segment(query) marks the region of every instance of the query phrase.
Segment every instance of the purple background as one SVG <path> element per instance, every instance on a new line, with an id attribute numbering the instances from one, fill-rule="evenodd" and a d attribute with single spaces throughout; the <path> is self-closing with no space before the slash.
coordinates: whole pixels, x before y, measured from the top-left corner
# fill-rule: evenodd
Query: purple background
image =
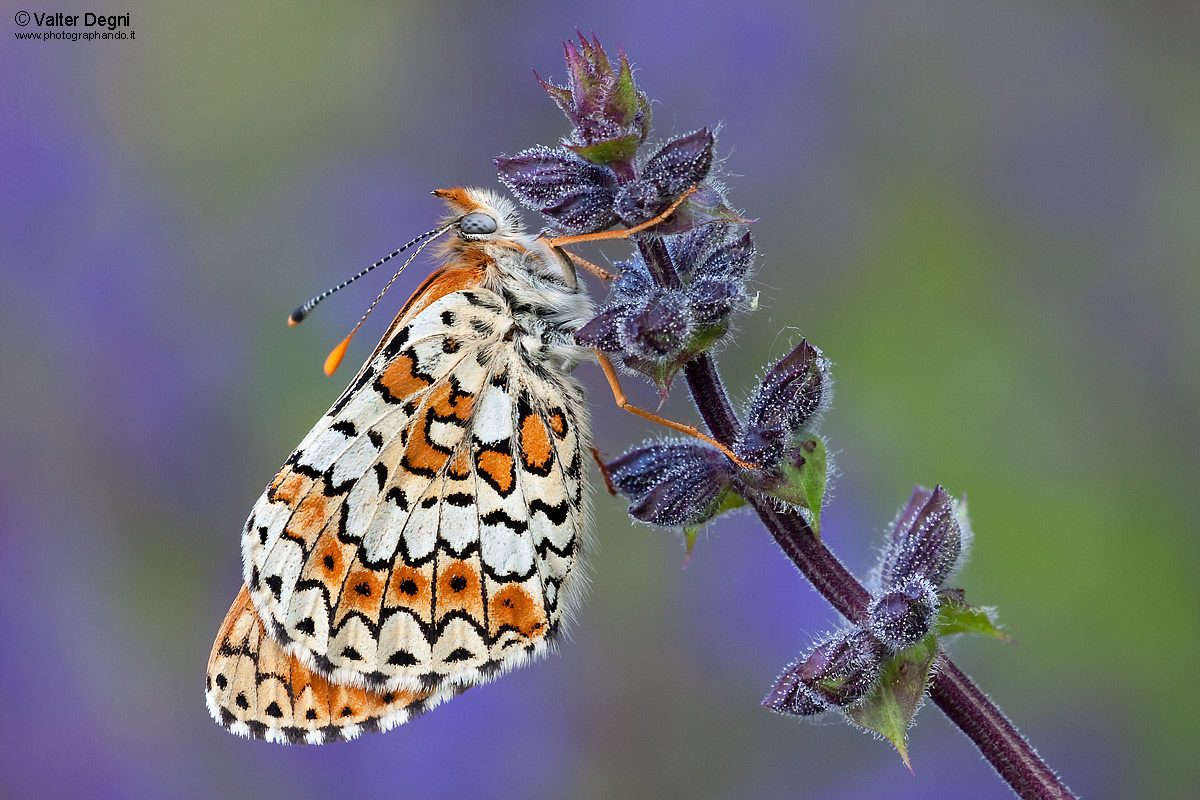
<path id="1" fill-rule="evenodd" d="M 760 307 L 721 362 L 734 395 L 744 396 L 763 364 L 805 335 L 834 359 L 838 394 L 824 427 L 840 470 L 824 520 L 825 541 L 860 575 L 867 571 L 886 524 L 917 481 L 969 493 L 977 544 L 961 582 L 973 602 L 997 605 L 1018 646 L 964 639 L 951 651 L 1078 792 L 1089 798 L 1190 796 L 1200 776 L 1196 487 L 1200 446 L 1200 12 L 1194 2 L 808 2 L 361 4 L 211 2 L 186 9 L 141 2 L 112 8 L 63 1 L 47 11 L 130 13 L 136 41 L 16 42 L 18 2 L 4 2 L 0 26 L 0 212 L 0 668 L 7 684 L 0 720 L 0 795 L 6 798 L 417 797 L 1010 797 L 969 743 L 930 706 L 910 734 L 911 775 L 888 745 L 835 722 L 817 726 L 772 715 L 756 706 L 783 665 L 838 620 L 748 514 L 730 515 L 704 532 L 686 571 L 676 536 L 629 524 L 618 501 L 598 496 L 591 598 L 559 653 L 392 732 L 326 748 L 288 748 L 233 738 L 209 719 L 202 700 L 203 668 L 217 627 L 240 582 L 239 527 L 261 488 L 354 371 L 326 381 L 320 361 L 353 324 L 386 276 L 329 302 L 299 330 L 282 325 L 292 307 L 429 227 L 442 210 L 427 190 L 455 184 L 497 185 L 490 159 L 565 134 L 564 121 L 530 74 L 563 80 L 560 42 L 579 28 L 627 50 L 654 105 L 657 137 L 721 123 L 719 149 L 733 202 L 758 221 Z M 585 364 L 600 448 L 614 455 L 654 432 L 613 408 L 597 369 Z M 347 356 L 357 363 L 428 267 L 414 264 Z M 682 391 L 666 407 L 675 418 L 695 418 Z M 653 406 L 653 391 L 629 381 L 634 400 Z"/>

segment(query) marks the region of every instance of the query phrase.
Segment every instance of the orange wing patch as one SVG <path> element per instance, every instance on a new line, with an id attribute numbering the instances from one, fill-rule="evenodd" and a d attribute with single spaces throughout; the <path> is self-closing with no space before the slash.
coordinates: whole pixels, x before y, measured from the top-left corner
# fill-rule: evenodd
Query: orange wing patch
<path id="1" fill-rule="evenodd" d="M 412 613 L 422 624 L 427 624 L 432 620 L 433 586 L 433 563 L 430 561 L 420 567 L 415 567 L 399 564 L 394 567 L 388 583 L 385 605 L 389 608 L 400 608 Z"/>
<path id="2" fill-rule="evenodd" d="M 522 460 L 525 467 L 533 472 L 540 473 L 545 471 L 549 465 L 552 453 L 550 441 L 545 424 L 540 416 L 530 411 L 523 411 L 520 422 L 520 437 Z"/>
<path id="3" fill-rule="evenodd" d="M 414 357 L 407 353 L 400 353 L 392 361 L 381 373 L 378 380 L 380 384 L 392 398 L 399 400 L 405 399 L 423 390 L 432 385 L 432 379 L 417 373 Z"/>
<path id="4" fill-rule="evenodd" d="M 489 638 L 494 642 L 506 630 L 514 630 L 526 639 L 545 634 L 548 622 L 543 605 L 520 585 L 509 584 L 493 594 L 488 603 L 489 617 Z"/>
<path id="5" fill-rule="evenodd" d="M 439 621 L 455 611 L 465 612 L 472 619 L 482 624 L 483 616 L 483 595 L 478 562 L 474 559 L 470 561 L 464 560 L 453 560 L 443 565 L 438 569 L 436 592 L 437 604 L 436 613 Z"/>
<path id="6" fill-rule="evenodd" d="M 483 448 L 476 452 L 476 465 L 479 472 L 502 496 L 508 495 L 512 490 L 515 480 L 514 462 L 512 456 L 507 452 L 499 449 Z"/>

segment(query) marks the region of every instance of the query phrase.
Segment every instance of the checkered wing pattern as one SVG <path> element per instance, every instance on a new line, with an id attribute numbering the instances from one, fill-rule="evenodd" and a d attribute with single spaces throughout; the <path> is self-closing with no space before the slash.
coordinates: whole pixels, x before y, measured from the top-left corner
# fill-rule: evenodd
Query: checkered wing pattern
<path id="1" fill-rule="evenodd" d="M 516 347 L 510 310 L 499 296 L 483 288 L 468 288 L 439 297 L 390 334 L 350 388 L 302 442 L 253 509 L 242 536 L 248 593 L 274 637 L 306 666 L 338 683 L 382 691 L 422 692 L 476 684 L 544 652 L 580 591 L 575 568 L 584 534 L 583 459 L 587 424 L 581 387 L 562 370 L 549 369 Z"/>

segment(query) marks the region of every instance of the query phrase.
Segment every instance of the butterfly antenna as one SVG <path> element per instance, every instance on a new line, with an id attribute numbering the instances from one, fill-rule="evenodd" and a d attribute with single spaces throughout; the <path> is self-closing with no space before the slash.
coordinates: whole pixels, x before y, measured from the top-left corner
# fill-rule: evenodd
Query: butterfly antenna
<path id="1" fill-rule="evenodd" d="M 422 234 L 386 256 L 372 264 L 350 278 L 312 298 L 300 306 L 288 316 L 288 326 L 295 326 L 305 319 L 317 304 L 337 291 L 347 286 L 393 258 L 410 247 L 427 239 L 435 238 L 446 231 L 448 227 L 443 227 Z"/>
<path id="2" fill-rule="evenodd" d="M 420 245 L 396 272 L 373 301 L 350 333 L 328 356 L 324 365 L 324 371 L 326 375 L 331 375 L 335 372 L 344 356 L 350 342 L 375 307 L 405 269 L 421 252 L 428 245 L 454 226 L 451 223 L 421 236 L 406 245 L 402 250 L 424 238 Z M 398 250 L 366 270 L 362 274 L 396 255 Z M 321 297 L 309 302 L 315 304 Z M 341 287 L 336 288 L 325 293 L 326 295 Z M 291 316 L 288 324 L 296 324 L 291 322 Z M 303 306 L 296 311 L 304 310 Z"/>

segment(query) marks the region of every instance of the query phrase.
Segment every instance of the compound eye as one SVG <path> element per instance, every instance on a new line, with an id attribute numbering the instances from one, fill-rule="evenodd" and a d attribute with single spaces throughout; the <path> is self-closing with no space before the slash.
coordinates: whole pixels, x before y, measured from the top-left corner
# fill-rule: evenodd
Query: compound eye
<path id="1" fill-rule="evenodd" d="M 473 212 L 464 216 L 458 224 L 459 229 L 462 233 L 470 235 L 477 235 L 488 234 L 496 232 L 498 226 L 496 220 L 488 214 L 481 212 Z"/>

